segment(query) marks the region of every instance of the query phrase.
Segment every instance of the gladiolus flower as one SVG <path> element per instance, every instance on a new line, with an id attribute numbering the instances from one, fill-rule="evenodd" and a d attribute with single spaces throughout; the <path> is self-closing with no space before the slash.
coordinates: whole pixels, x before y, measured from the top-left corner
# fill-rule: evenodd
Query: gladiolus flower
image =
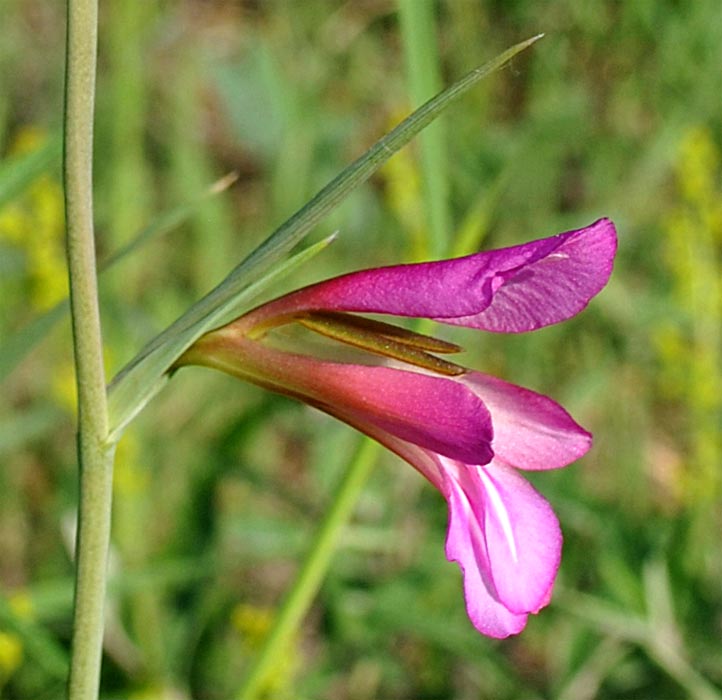
<path id="1" fill-rule="evenodd" d="M 446 558 L 458 562 L 463 572 L 465 599 L 470 620 L 481 633 L 498 639 L 522 631 L 530 613 L 536 613 L 549 602 L 560 560 L 562 539 L 559 523 L 549 504 L 518 471 L 562 468 L 588 452 L 592 437 L 559 405 L 547 397 L 437 357 L 462 350 L 451 343 L 358 315 L 368 313 L 423 318 L 495 332 L 521 333 L 559 322 L 578 314 L 605 285 L 611 273 L 616 247 L 614 224 L 604 218 L 590 226 L 529 243 L 450 260 L 362 270 L 311 285 L 257 307 L 235 321 L 200 338 L 181 359 L 179 365 L 198 364 L 213 367 L 318 408 L 369 435 L 410 463 L 441 492 L 449 506 Z M 277 329 L 301 326 L 331 340 L 336 349 L 330 359 L 309 343 L 293 348 Z M 343 348 L 353 348 L 352 359 L 341 359 Z"/>

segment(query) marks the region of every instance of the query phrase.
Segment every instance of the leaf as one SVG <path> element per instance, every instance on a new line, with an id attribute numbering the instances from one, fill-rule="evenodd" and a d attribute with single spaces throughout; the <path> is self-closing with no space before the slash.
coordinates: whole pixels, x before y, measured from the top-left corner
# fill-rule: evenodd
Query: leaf
<path id="1" fill-rule="evenodd" d="M 542 35 L 538 35 L 516 45 L 471 72 L 421 106 L 350 165 L 277 229 L 233 270 L 223 281 L 150 342 L 114 379 L 109 389 L 110 440 L 118 439 L 123 429 L 160 389 L 165 382 L 164 377 L 178 357 L 202 334 L 235 318 L 242 306 L 253 296 L 246 292 L 248 285 L 258 282 L 266 270 L 286 254 L 320 221 L 337 206 L 357 187 L 364 182 L 396 152 L 436 118 L 455 100 L 471 88 L 475 83 L 499 69 L 519 53 L 537 41 Z M 281 274 L 273 271 L 274 278 Z"/>
<path id="2" fill-rule="evenodd" d="M 37 406 L 32 406 L 20 411 L 16 411 L 4 416 L 0 424 L 0 458 L 17 451 L 29 441 L 36 440 L 48 433 L 57 422 L 59 417 L 59 410 L 50 406 L 41 404 Z"/>
<path id="3" fill-rule="evenodd" d="M 68 300 L 66 299 L 57 304 L 52 308 L 38 316 L 19 330 L 14 332 L 0 347 L 0 383 L 8 376 L 37 343 L 41 341 L 58 321 L 68 312 L 69 306 Z"/>
<path id="4" fill-rule="evenodd" d="M 52 678 L 63 679 L 67 677 L 68 662 L 66 651 L 55 638 L 43 627 L 37 624 L 32 620 L 18 616 L 12 610 L 5 597 L 0 595 L 0 626 L 21 638 L 26 655 L 31 659 L 37 670 Z"/>

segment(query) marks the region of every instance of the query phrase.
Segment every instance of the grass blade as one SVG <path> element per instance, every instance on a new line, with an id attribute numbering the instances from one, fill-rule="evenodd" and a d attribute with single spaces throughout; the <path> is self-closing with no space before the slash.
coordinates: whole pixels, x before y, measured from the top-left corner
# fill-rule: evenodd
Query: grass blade
<path id="1" fill-rule="evenodd" d="M 111 385 L 109 400 L 110 411 L 115 420 L 111 419 L 109 439 L 113 441 L 119 439 L 123 429 L 137 414 L 163 387 L 170 378 L 168 371 L 182 351 L 169 360 L 166 368 L 148 384 L 148 367 L 154 367 L 153 361 L 157 362 L 159 357 L 170 357 L 172 353 L 168 353 L 165 347 L 166 352 L 150 355 L 151 363 L 133 365 L 127 373 L 120 373 L 119 378 L 123 380 Z M 333 234 L 296 254 L 278 265 L 266 276 L 249 285 L 220 308 L 217 315 L 210 315 L 207 319 L 210 328 L 220 323 L 217 319 L 227 316 L 234 318 L 240 315 L 242 306 L 247 304 L 269 285 L 289 272 L 294 268 L 306 262 L 327 247 L 336 236 Z M 183 331 L 177 332 L 169 346 L 175 353 L 175 348 L 188 348 L 200 334 L 197 330 L 198 326 L 190 326 Z"/>

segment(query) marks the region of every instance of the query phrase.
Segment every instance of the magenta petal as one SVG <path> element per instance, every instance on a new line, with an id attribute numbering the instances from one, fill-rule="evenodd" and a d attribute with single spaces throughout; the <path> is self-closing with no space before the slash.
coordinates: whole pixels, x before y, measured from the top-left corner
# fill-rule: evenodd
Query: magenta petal
<path id="1" fill-rule="evenodd" d="M 466 383 L 478 394 L 492 415 L 494 434 L 492 445 L 495 455 L 505 463 L 527 470 L 542 470 L 563 467 L 584 455 L 591 448 L 592 436 L 576 423 L 563 407 L 545 396 L 482 373 L 471 372 L 460 379 Z"/>
<path id="2" fill-rule="evenodd" d="M 611 221 L 602 219 L 589 227 L 561 234 L 552 238 L 500 251 L 492 251 L 492 255 L 508 257 L 504 271 L 500 269 L 492 284 L 495 290 L 490 305 L 479 313 L 446 321 L 454 324 L 474 327 L 497 332 L 524 332 L 560 322 L 575 315 L 585 308 L 590 300 L 605 286 L 611 274 L 617 244 L 616 231 Z M 528 259 L 513 269 L 510 264 L 514 256 L 523 252 L 528 255 Z"/>
<path id="3" fill-rule="evenodd" d="M 397 438 L 455 459 L 474 464 L 487 464 L 493 457 L 491 445 L 493 434 L 491 415 L 476 391 L 457 379 L 384 366 L 351 364 L 321 360 L 300 354 L 282 351 L 247 338 L 232 324 L 205 336 L 196 346 L 194 361 L 229 373 L 269 389 L 298 399 L 334 415 L 341 414 L 353 419 L 353 423 L 370 424 Z"/>
<path id="4" fill-rule="evenodd" d="M 548 603 L 560 560 L 562 538 L 557 519 L 548 503 L 515 471 L 496 461 L 485 467 L 472 467 L 441 458 L 446 480 L 445 489 L 450 511 L 446 550 L 448 558 L 459 563 L 464 574 L 464 589 L 469 617 L 480 632 L 495 637 L 503 637 L 517 633 L 524 627 L 527 614 L 537 612 Z"/>
<path id="5" fill-rule="evenodd" d="M 333 363 L 318 363 L 314 373 L 314 386 L 308 393 L 323 407 L 336 408 L 365 422 L 370 422 L 394 436 L 441 454 L 475 464 L 484 464 L 490 461 L 493 455 L 490 444 L 493 437 L 491 417 L 482 400 L 465 385 L 455 380 L 378 366 L 348 365 Z"/>
<path id="6" fill-rule="evenodd" d="M 602 219 L 591 226 L 513 247 L 480 253 L 452 260 L 377 268 L 351 273 L 304 288 L 261 307 L 256 312 L 259 319 L 311 310 L 327 310 L 380 313 L 404 316 L 433 318 L 442 322 L 504 332 L 528 331 L 563 320 L 578 313 L 606 283 L 611 272 L 616 245 L 616 234 L 612 222 Z"/>
<path id="7" fill-rule="evenodd" d="M 485 531 L 487 506 L 484 485 L 478 475 L 485 467 L 470 466 L 456 460 L 452 460 L 400 440 L 369 425 L 358 422 L 355 418 L 336 412 L 336 416 L 377 440 L 406 460 L 428 479 L 446 498 L 449 510 L 449 522 L 446 541 L 446 555 L 449 560 L 458 562 L 462 570 L 465 600 L 468 614 L 476 629 L 483 634 L 495 638 L 504 638 L 520 632 L 526 624 L 527 612 L 513 612 L 498 596 L 493 577 L 494 562 L 490 558 Z M 549 595 L 546 599 L 533 600 L 535 610 L 543 606 Z M 497 529 L 492 525 L 492 534 Z"/>

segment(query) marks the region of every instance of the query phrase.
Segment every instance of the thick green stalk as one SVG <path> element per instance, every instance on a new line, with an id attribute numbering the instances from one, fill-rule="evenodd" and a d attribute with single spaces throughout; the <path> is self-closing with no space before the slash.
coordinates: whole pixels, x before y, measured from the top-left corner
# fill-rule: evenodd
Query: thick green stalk
<path id="1" fill-rule="evenodd" d="M 92 184 L 92 141 L 97 39 L 97 0 L 69 0 L 67 7 L 67 51 L 64 132 L 64 176 L 70 297 L 78 397 L 78 452 L 80 471 L 80 489 L 76 554 L 76 580 L 69 696 L 71 700 L 94 700 L 98 697 L 103 631 L 103 618 L 110 523 L 113 447 L 107 442 L 108 418 L 97 289 L 93 227 Z"/>
<path id="2" fill-rule="evenodd" d="M 258 697 L 275 665 L 283 655 L 317 593 L 328 569 L 339 539 L 354 510 L 356 504 L 374 464 L 380 445 L 365 437 L 332 499 L 330 507 L 316 534 L 306 559 L 276 618 L 273 627 L 258 656 L 252 669 L 238 695 L 238 700 L 253 700 Z"/>

